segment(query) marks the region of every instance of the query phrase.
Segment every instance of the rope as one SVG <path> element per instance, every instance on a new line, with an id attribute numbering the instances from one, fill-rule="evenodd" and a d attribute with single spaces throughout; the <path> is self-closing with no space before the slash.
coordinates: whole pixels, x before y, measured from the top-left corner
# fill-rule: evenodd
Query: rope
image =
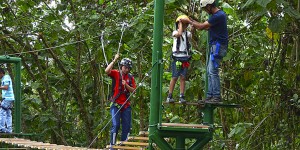
<path id="1" fill-rule="evenodd" d="M 104 42 L 103 44 L 104 39 L 103 41 L 104 31 L 102 31 L 101 37 L 100 41 L 101 40 L 102 49 L 105 60 L 107 66 L 108 66 L 108 62 L 107 59 L 104 48 Z"/>
<path id="2" fill-rule="evenodd" d="M 192 8 L 191 12 L 192 10 L 192 14 L 193 16 L 194 12 L 196 6 L 196 2 L 197 1 L 193 0 L 192 5 L 192 6 L 191 10 Z"/>
<path id="3" fill-rule="evenodd" d="M 135 92 L 141 85 L 142 87 L 142 84 L 146 77 L 148 77 L 151 73 L 154 67 L 157 63 L 156 61 L 152 66 L 150 70 L 145 74 L 144 78 L 143 78 L 135 89 L 128 97 L 124 103 L 118 110 L 116 113 L 107 123 L 101 130 L 93 140 L 87 148 L 91 148 L 89 147 L 94 143 L 97 138 L 104 130 L 112 120 L 118 113 L 123 107 L 127 102 L 129 99 Z M 100 124 L 97 126 L 98 127 Z"/>
<path id="4" fill-rule="evenodd" d="M 121 36 L 119 43 L 119 45 L 117 53 L 119 54 L 119 51 L 122 43 L 121 43 L 123 36 L 124 30 L 125 32 L 125 27 L 129 26 L 128 25 L 127 23 L 123 22 L 122 24 L 121 33 L 122 31 Z"/>

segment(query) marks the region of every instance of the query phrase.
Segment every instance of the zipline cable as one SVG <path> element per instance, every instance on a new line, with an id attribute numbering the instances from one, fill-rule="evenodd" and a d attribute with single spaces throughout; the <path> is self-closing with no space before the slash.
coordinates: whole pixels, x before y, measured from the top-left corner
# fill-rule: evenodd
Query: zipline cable
<path id="1" fill-rule="evenodd" d="M 50 47 L 42 49 L 35 50 L 23 52 L 14 53 L 10 54 L 6 54 L 9 56 L 11 55 L 22 54 L 36 52 L 42 51 L 46 50 L 53 49 L 66 46 L 75 44 L 86 41 L 92 39 L 99 38 L 99 36 L 95 36 L 93 37 L 77 41 L 66 43 L 62 44 L 58 46 Z"/>
<path id="2" fill-rule="evenodd" d="M 157 63 L 157 60 L 152 66 L 150 70 L 146 73 L 144 77 L 140 82 L 133 92 L 131 93 L 130 94 L 126 100 L 123 104 L 117 111 L 115 114 L 107 123 L 101 130 L 93 140 L 87 148 L 91 148 L 89 147 L 94 143 L 97 138 L 104 130 L 112 120 L 118 113 L 123 107 L 127 102 L 129 99 L 135 92 L 141 85 L 142 87 L 142 84 L 146 77 L 148 77 L 151 73 L 154 67 Z M 100 125 L 99 123 L 98 127 Z"/>
<path id="3" fill-rule="evenodd" d="M 20 54 L 20 55 L 23 54 L 35 52 L 44 51 L 46 50 L 58 48 L 66 46 L 75 44 L 79 43 L 92 39 L 99 38 L 99 34 L 98 36 L 96 36 L 89 38 L 84 39 L 77 41 L 66 43 L 56 46 L 50 47 L 47 48 L 34 50 L 30 51 L 22 52 L 7 54 L 8 56 Z M 119 54 L 119 50 L 122 43 L 121 43 L 123 36 L 124 30 L 125 32 L 125 27 L 128 27 L 128 23 L 124 22 L 120 25 L 122 25 L 121 32 L 122 32 L 121 37 L 119 43 L 118 52 Z M 108 62 L 106 59 L 106 64 L 108 64 Z"/>

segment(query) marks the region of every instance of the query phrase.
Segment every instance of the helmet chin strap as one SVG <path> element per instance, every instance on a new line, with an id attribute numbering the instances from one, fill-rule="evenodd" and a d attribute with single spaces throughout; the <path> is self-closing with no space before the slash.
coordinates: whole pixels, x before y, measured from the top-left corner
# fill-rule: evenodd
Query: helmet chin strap
<path id="1" fill-rule="evenodd" d="M 213 13 L 211 5 L 207 7 L 209 7 L 209 14 L 211 14 L 212 16 Z"/>

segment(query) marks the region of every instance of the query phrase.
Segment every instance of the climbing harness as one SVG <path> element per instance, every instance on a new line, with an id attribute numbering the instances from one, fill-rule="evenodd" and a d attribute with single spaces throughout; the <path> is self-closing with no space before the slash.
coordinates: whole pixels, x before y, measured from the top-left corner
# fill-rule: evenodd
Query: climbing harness
<path id="1" fill-rule="evenodd" d="M 111 118 L 107 123 L 97 135 L 90 144 L 87 148 L 91 148 L 89 147 L 94 143 L 97 138 L 104 130 L 112 120 L 124 106 L 132 95 L 133 95 L 138 88 L 144 84 L 142 84 L 146 78 L 147 77 L 150 75 L 154 67 L 158 62 L 157 60 L 152 66 L 150 70 L 145 74 L 144 78 L 142 78 L 142 79 L 138 85 L 135 89 L 129 96 L 124 103 L 118 110 L 115 115 L 111 117 Z M 99 123 L 98 127 L 100 125 Z M 161 61 L 160 63 L 162 63 Z"/>
<path id="2" fill-rule="evenodd" d="M 122 82 L 123 78 L 122 77 L 121 72 L 119 72 L 120 76 L 118 89 L 118 93 L 115 97 L 114 94 L 115 91 L 114 88 L 116 84 L 116 82 L 113 78 L 112 85 L 112 89 L 111 96 L 109 100 L 113 103 L 114 103 L 117 98 L 123 93 L 125 93 L 127 99 L 127 97 L 128 97 L 130 93 L 125 89 L 125 88 L 124 86 L 124 91 L 121 91 L 122 87 L 120 86 L 122 86 Z M 132 80 L 133 76 L 129 73 L 128 72 L 129 86 L 132 86 Z"/>

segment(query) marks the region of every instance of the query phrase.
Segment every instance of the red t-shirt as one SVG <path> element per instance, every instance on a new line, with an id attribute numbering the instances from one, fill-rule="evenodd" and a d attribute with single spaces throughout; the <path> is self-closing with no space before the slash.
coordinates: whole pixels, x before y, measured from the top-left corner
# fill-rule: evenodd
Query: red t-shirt
<path id="1" fill-rule="evenodd" d="M 114 101 L 122 106 L 127 99 L 126 97 L 126 93 L 129 92 L 122 84 L 121 82 L 120 84 L 120 75 L 119 71 L 114 69 L 115 70 L 111 70 L 111 73 L 107 75 L 109 76 L 114 80 L 115 80 L 114 92 L 113 97 L 116 97 L 119 92 L 119 86 L 121 83 L 121 91 L 123 91 L 119 97 Z M 122 74 L 123 80 L 125 80 L 127 84 L 134 88 L 136 88 L 136 86 L 135 81 L 133 76 L 131 76 L 131 85 L 128 83 L 130 82 L 129 75 L 127 74 Z M 130 106 L 130 101 L 128 100 L 126 104 L 125 103 L 124 108 L 128 108 L 126 107 Z M 125 90 L 126 92 L 124 92 L 124 88 Z"/>

